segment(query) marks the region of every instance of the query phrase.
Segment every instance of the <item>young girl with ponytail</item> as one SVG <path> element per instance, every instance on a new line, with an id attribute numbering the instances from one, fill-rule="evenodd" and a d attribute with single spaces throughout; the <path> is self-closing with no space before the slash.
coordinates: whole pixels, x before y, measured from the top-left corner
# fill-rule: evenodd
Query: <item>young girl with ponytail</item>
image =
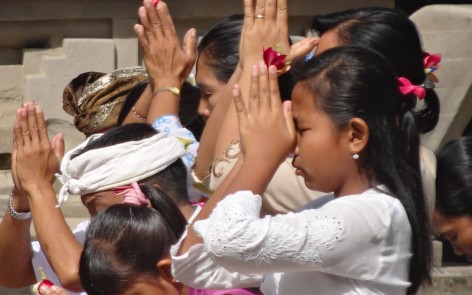
<path id="1" fill-rule="evenodd" d="M 293 104 L 286 102 L 282 111 L 278 89 L 276 67 L 267 67 L 262 63 L 253 67 L 247 108 L 241 98 L 241 91 L 236 87 L 234 92 L 239 121 L 243 154 L 231 176 L 206 204 L 195 223 L 189 229 L 186 239 L 172 249 L 174 274 L 178 280 L 193 286 L 209 288 L 240 285 L 248 286 L 260 284 L 264 294 L 367 294 L 415 294 L 422 284 L 430 281 L 431 259 L 431 236 L 419 171 L 419 156 L 408 152 L 418 148 L 419 137 L 418 128 L 409 98 L 400 92 L 395 71 L 383 57 L 374 51 L 363 48 L 342 46 L 327 50 L 316 58 L 294 64 L 292 69 L 297 81 L 292 96 Z M 327 203 L 295 213 L 260 218 L 261 196 L 278 166 L 293 151 L 297 176 L 302 176 L 308 189 L 334 193 L 334 198 Z M 254 277 L 255 273 L 259 274 L 259 282 Z"/>

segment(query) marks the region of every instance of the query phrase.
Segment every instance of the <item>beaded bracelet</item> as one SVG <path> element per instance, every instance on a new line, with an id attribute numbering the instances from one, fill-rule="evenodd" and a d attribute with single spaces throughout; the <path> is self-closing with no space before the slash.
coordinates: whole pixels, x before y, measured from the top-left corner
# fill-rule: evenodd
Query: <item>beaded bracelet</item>
<path id="1" fill-rule="evenodd" d="M 8 201 L 8 205 L 7 210 L 11 217 L 17 220 L 24 220 L 31 219 L 32 217 L 32 213 L 30 212 L 17 212 L 13 207 L 13 203 L 12 199 L 13 197 L 13 193 L 10 193 Z"/>

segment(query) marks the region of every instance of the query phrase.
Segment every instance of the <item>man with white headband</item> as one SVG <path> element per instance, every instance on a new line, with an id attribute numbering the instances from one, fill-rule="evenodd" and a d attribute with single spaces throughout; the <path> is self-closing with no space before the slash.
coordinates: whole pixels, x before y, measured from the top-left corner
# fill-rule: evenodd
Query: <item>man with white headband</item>
<path id="1" fill-rule="evenodd" d="M 156 131 L 148 124 L 132 124 L 113 129 L 102 135 L 93 135 L 85 142 L 65 155 L 62 162 L 60 180 L 64 183 L 57 200 L 51 182 L 57 164 L 48 157 L 53 152 L 48 140 L 42 110 L 30 102 L 21 110 L 18 121 L 14 128 L 15 136 L 15 150 L 18 160 L 12 174 L 19 176 L 18 187 L 23 188 L 31 211 L 36 216 L 34 223 L 38 240 L 42 243 L 34 242 L 31 250 L 29 234 L 29 226 L 31 222 L 31 213 L 22 213 L 22 207 L 17 204 L 20 197 L 12 198 L 10 214 L 5 214 L 0 230 L 0 285 L 11 287 L 19 287 L 32 284 L 41 279 L 42 273 L 52 282 L 73 291 L 81 291 L 77 267 L 88 222 L 80 223 L 74 233 L 69 229 L 61 212 L 57 207 L 66 200 L 69 194 L 80 195 L 92 218 L 101 210 L 114 204 L 123 203 L 125 195 L 121 193 L 122 187 L 136 182 L 157 185 L 176 203 L 186 218 L 190 217 L 194 210 L 188 200 L 186 181 L 187 169 L 180 158 L 185 156 L 184 145 L 177 139 Z M 35 146 L 40 147 L 39 151 L 30 151 Z M 14 261 L 16 265 L 10 265 L 9 261 Z M 121 189 L 118 194 L 115 188 Z"/>

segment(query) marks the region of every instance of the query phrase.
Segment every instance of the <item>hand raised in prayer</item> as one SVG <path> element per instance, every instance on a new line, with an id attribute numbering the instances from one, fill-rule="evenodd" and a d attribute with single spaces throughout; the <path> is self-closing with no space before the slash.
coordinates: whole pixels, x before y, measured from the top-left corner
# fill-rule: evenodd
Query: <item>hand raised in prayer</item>
<path id="1" fill-rule="evenodd" d="M 59 170 L 59 160 L 56 156 L 61 154 L 61 149 L 62 135 L 56 136 L 56 144 L 58 148 L 57 155 L 48 139 L 48 135 L 43 110 L 33 102 L 28 102 L 17 110 L 17 120 L 13 126 L 14 136 L 14 144 L 12 170 L 15 186 L 27 193 L 38 185 L 46 183 L 51 184 L 55 178 L 54 173 Z"/>
<path id="2" fill-rule="evenodd" d="M 270 66 L 268 70 L 266 66 L 262 61 L 257 65 L 253 65 L 251 69 L 251 81 L 249 93 L 249 100 L 247 109 L 241 96 L 241 92 L 237 84 L 233 92 L 236 109 L 238 116 L 241 139 L 241 150 L 245 158 L 260 159 L 264 159 L 279 164 L 293 151 L 296 141 L 296 135 L 290 103 L 286 103 L 282 106 L 278 84 L 278 78 L 276 66 Z"/>
<path id="3" fill-rule="evenodd" d="M 288 20 L 288 4 L 286 0 L 244 0 L 244 10 L 245 16 L 241 40 L 240 57 L 240 62 L 243 67 L 246 62 L 251 65 L 261 59 L 263 50 L 271 47 L 288 56 L 288 60 L 293 60 L 306 55 L 318 44 L 319 38 L 305 38 L 291 46 L 289 43 Z M 254 1 L 256 2 L 254 7 Z"/>
<path id="4" fill-rule="evenodd" d="M 161 0 L 155 9 L 150 0 L 145 0 L 143 3 L 144 7 L 139 7 L 139 15 L 141 24 L 136 24 L 134 28 L 144 52 L 144 61 L 152 86 L 159 88 L 165 86 L 175 86 L 180 88 L 183 82 L 188 76 L 195 62 L 196 56 L 196 30 L 192 28 L 186 32 L 183 41 L 183 46 L 181 46 L 170 14 L 167 5 Z"/>

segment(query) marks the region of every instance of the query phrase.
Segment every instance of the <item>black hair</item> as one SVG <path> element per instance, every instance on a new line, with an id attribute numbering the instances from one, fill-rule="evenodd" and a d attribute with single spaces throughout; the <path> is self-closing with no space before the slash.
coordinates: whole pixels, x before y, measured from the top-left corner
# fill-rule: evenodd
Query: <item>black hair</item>
<path id="1" fill-rule="evenodd" d="M 400 201 L 405 209 L 412 229 L 412 250 L 413 254 L 410 267 L 409 278 L 411 284 L 407 294 L 414 294 L 424 280 L 430 282 L 431 258 L 431 231 L 421 182 L 419 164 L 419 133 L 416 128 L 409 100 L 400 94 L 392 66 L 380 54 L 366 48 L 350 46 L 342 46 L 327 50 L 317 57 L 306 62 L 302 61 L 294 63 L 293 70 L 298 85 L 317 95 L 316 104 L 329 116 L 338 130 L 345 128 L 352 118 L 358 117 L 365 121 L 369 129 L 369 140 L 359 163 L 368 176 L 371 183 L 379 183 L 385 185 L 387 192 Z"/>
<path id="2" fill-rule="evenodd" d="M 197 50 L 199 54 L 204 53 L 208 58 L 207 62 L 209 66 L 211 66 L 216 77 L 220 81 L 224 83 L 228 82 L 235 70 L 239 62 L 239 52 L 240 40 L 243 24 L 244 16 L 240 14 L 229 16 L 218 22 L 203 36 L 198 45 Z"/>
<path id="3" fill-rule="evenodd" d="M 154 136 L 158 133 L 154 128 L 147 124 L 141 123 L 133 123 L 122 126 L 113 128 L 106 132 L 100 137 L 90 142 L 78 153 L 72 156 L 72 159 L 80 155 L 85 153 L 90 150 L 107 147 L 126 142 L 133 141 L 137 141 Z"/>
<path id="4" fill-rule="evenodd" d="M 125 99 L 117 120 L 117 126 L 119 126 L 123 125 L 124 120 L 143 93 L 147 87 L 149 83 L 149 80 L 144 80 L 135 86 L 128 94 Z"/>
<path id="5" fill-rule="evenodd" d="M 414 23 L 403 12 L 394 9 L 373 7 L 367 8 L 353 9 L 321 16 L 315 17 L 311 27 L 318 32 L 320 36 L 329 30 L 336 29 L 337 35 L 341 45 L 355 45 L 375 50 L 384 56 L 393 66 L 397 76 L 407 78 L 415 85 L 422 85 L 425 81 L 426 77 L 423 60 L 424 54 L 419 33 Z M 426 133 L 434 129 L 439 120 L 440 104 L 439 99 L 434 89 L 426 89 L 426 96 L 424 100 L 424 106 L 413 114 L 420 132 Z M 410 98 L 416 104 L 417 97 L 411 93 Z"/>
<path id="6" fill-rule="evenodd" d="M 190 130 L 194 135 L 198 142 L 199 141 L 204 127 L 204 120 L 198 113 L 198 105 L 200 94 L 199 88 L 192 86 L 188 81 L 184 81 L 181 91 L 181 102 L 179 105 L 179 118 L 183 126 Z M 117 125 L 119 126 L 123 125 L 124 120 L 138 100 L 142 95 L 149 83 L 149 80 L 144 80 L 137 85 L 130 91 L 125 99 L 117 120 Z"/>
<path id="7" fill-rule="evenodd" d="M 140 183 L 155 184 L 162 187 L 177 205 L 188 203 L 187 178 L 187 171 L 183 162 L 180 158 L 173 163 L 161 171 L 152 176 L 139 181 Z M 74 158 L 91 150 L 101 148 L 107 147 L 126 142 L 133 141 L 137 141 L 154 136 L 158 133 L 155 129 L 148 124 L 144 123 L 131 123 L 111 129 L 95 140 L 90 142 L 78 153 L 70 158 Z"/>
<path id="8" fill-rule="evenodd" d="M 464 136 L 451 141 L 440 148 L 436 151 L 437 163 L 436 188 L 436 210 L 443 215 L 449 217 L 468 216 L 472 217 L 472 137 L 468 136 Z"/>
<path id="9" fill-rule="evenodd" d="M 140 185 L 141 190 L 148 198 L 152 207 L 123 204 L 114 205 L 99 213 L 92 221 L 88 228 L 83 251 L 80 258 L 79 273 L 82 286 L 88 295 L 97 295 L 120 294 L 132 284 L 139 280 L 151 280 L 159 274 L 157 262 L 168 254 L 172 244 L 176 243 L 184 231 L 187 223 L 179 209 L 165 193 L 154 186 Z"/>
<path id="10" fill-rule="evenodd" d="M 244 14 L 236 14 L 225 18 L 216 24 L 203 36 L 198 45 L 197 50 L 199 55 L 203 53 L 207 58 L 207 64 L 211 67 L 216 78 L 221 82 L 225 84 L 229 81 L 239 63 L 239 59 L 240 39 L 243 26 Z M 287 72 L 278 77 L 280 88 L 281 96 L 283 100 L 289 99 L 294 85 L 293 77 Z M 291 38 L 288 43 L 292 44 Z"/>

